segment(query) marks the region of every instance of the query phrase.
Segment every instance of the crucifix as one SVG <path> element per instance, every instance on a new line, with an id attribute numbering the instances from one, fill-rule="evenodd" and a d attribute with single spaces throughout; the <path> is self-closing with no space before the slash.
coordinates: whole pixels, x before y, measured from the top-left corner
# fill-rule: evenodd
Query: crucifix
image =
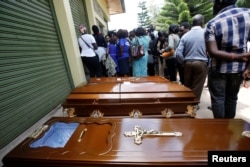
<path id="1" fill-rule="evenodd" d="M 165 132 L 153 130 L 143 130 L 140 126 L 136 125 L 134 128 L 134 131 L 132 131 L 124 132 L 124 136 L 129 137 L 130 137 L 134 136 L 134 140 L 135 144 L 139 145 L 140 144 L 142 143 L 142 138 L 145 136 L 182 136 L 182 133 L 180 132 Z"/>

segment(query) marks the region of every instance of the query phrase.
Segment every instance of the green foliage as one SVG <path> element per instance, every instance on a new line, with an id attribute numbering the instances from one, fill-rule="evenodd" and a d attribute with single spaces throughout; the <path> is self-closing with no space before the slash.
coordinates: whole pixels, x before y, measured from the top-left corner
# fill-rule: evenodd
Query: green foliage
<path id="1" fill-rule="evenodd" d="M 151 24 L 151 19 L 149 15 L 148 16 L 148 12 L 146 6 L 146 1 L 140 1 L 138 7 L 140 11 L 141 12 L 137 13 L 138 17 L 138 25 L 139 27 L 148 28 Z"/>
<path id="2" fill-rule="evenodd" d="M 178 7 L 178 11 L 182 11 L 189 10 L 187 3 L 183 2 L 179 4 Z"/>
<path id="3" fill-rule="evenodd" d="M 212 12 L 212 8 L 213 4 L 211 1 L 205 0 L 184 0 L 188 5 L 188 6 L 190 13 L 191 17 L 192 17 L 197 14 L 201 14 L 204 15 L 205 23 L 211 19 L 213 18 Z"/>
<path id="4" fill-rule="evenodd" d="M 190 16 L 190 14 L 189 10 L 185 10 L 179 14 L 178 23 L 187 22 L 191 22 L 192 20 Z"/>
<path id="5" fill-rule="evenodd" d="M 157 29 L 165 31 L 168 30 L 169 25 L 174 24 L 180 24 L 183 22 L 187 21 L 191 24 L 192 17 L 197 14 L 201 14 L 204 15 L 205 19 L 205 23 L 213 17 L 212 12 L 212 7 L 213 3 L 211 1 L 205 0 L 165 0 L 165 4 L 164 5 L 161 9 L 161 11 L 157 19 Z"/>
<path id="6" fill-rule="evenodd" d="M 248 0 L 238 0 L 236 4 L 238 5 L 236 6 L 243 7 L 250 8 L 250 1 Z"/>

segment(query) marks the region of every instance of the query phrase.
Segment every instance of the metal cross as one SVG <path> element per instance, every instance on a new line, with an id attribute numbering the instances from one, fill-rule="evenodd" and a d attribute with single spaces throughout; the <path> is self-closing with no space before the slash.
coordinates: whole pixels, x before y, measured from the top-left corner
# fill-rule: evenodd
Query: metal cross
<path id="1" fill-rule="evenodd" d="M 134 136 L 134 140 L 135 144 L 139 145 L 140 143 L 141 145 L 143 136 L 182 136 L 182 133 L 180 132 L 165 132 L 153 130 L 143 130 L 140 126 L 137 125 L 134 127 L 134 131 L 132 131 L 124 132 L 124 136 L 129 137 L 130 137 Z"/>

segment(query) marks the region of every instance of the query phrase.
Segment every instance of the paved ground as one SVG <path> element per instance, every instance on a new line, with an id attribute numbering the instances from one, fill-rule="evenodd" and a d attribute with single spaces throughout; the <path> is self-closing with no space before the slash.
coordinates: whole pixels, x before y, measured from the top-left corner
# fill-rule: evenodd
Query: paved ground
<path id="1" fill-rule="evenodd" d="M 238 99 L 237 108 L 236 118 L 248 119 L 250 123 L 250 88 L 247 88 L 241 87 L 240 91 L 238 95 Z M 202 96 L 200 102 L 200 108 L 197 112 L 197 118 L 213 118 L 213 114 L 212 114 L 211 110 L 207 109 L 207 108 L 210 104 L 210 96 L 209 92 L 207 88 L 204 88 L 203 91 Z"/>

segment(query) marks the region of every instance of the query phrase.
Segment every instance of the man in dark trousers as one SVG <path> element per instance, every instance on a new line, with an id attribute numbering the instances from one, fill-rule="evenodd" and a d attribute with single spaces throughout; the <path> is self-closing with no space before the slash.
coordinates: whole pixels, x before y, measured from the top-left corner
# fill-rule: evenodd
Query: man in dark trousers
<path id="1" fill-rule="evenodd" d="M 207 71 L 208 57 L 206 51 L 204 36 L 204 31 L 203 27 L 204 21 L 204 16 L 200 14 L 198 14 L 193 17 L 192 22 L 192 27 L 190 31 L 183 35 L 177 48 L 176 53 L 177 59 L 179 63 L 184 64 L 184 85 L 192 90 L 196 96 L 199 101 L 200 99 L 205 81 L 207 76 Z"/>
<path id="2" fill-rule="evenodd" d="M 205 37 L 206 47 L 210 57 L 211 57 L 211 63 L 208 74 L 208 86 L 211 97 L 211 101 L 214 118 L 234 118 L 236 113 L 236 108 L 239 90 L 241 85 L 244 78 L 245 77 L 249 76 L 250 66 L 249 60 L 250 52 L 247 53 L 247 42 L 250 37 L 250 9 L 246 8 L 238 8 L 235 4 L 237 0 L 214 0 L 213 13 L 215 17 L 208 22 L 206 28 L 205 33 Z"/>

